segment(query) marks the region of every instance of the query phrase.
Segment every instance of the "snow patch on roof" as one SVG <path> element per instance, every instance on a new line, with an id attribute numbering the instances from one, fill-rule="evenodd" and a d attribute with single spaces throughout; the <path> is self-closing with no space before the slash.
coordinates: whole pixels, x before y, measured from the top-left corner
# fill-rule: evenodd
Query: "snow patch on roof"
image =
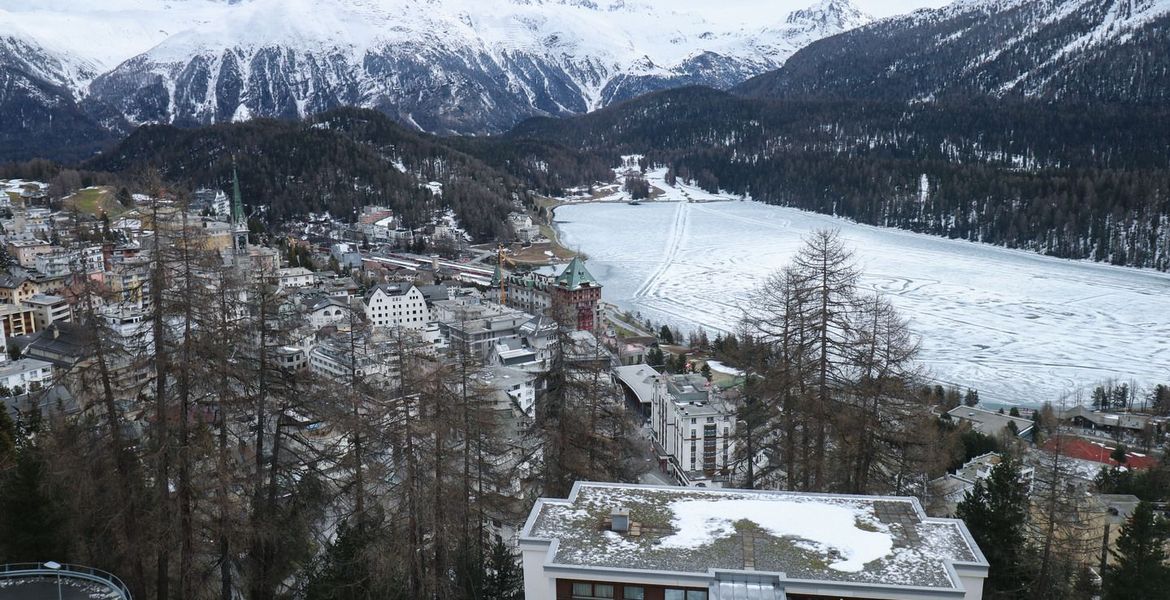
<path id="1" fill-rule="evenodd" d="M 858 508 L 816 503 L 767 500 L 722 499 L 718 500 L 684 500 L 671 503 L 670 508 L 674 514 L 672 525 L 677 532 L 661 540 L 662 547 L 689 548 L 701 546 L 735 533 L 735 523 L 744 520 L 751 521 L 774 536 L 799 538 L 809 549 L 841 558 L 828 564 L 829 568 L 845 572 L 860 572 L 865 564 L 889 555 L 894 545 L 887 528 L 865 511 Z"/>

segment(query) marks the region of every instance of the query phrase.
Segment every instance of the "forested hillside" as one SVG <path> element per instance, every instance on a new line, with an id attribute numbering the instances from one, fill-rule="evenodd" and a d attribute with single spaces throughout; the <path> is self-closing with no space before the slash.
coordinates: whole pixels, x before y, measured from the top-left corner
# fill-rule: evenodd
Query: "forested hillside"
<path id="1" fill-rule="evenodd" d="M 1021 1 L 973 0 L 884 20 L 815 42 L 794 55 L 781 69 L 761 75 L 737 87 L 738 92 L 749 96 L 780 98 L 866 98 L 907 102 L 973 98 L 1036 99 L 1047 101 L 1164 105 L 1170 97 L 1170 54 L 1166 50 L 1170 27 L 1170 4 L 1162 0 L 1037 0 Z"/>
<path id="2" fill-rule="evenodd" d="M 1028 101 L 983 101 L 910 104 L 848 100 L 770 100 L 742 98 L 698 87 L 652 95 L 572 120 L 534 119 L 517 126 L 511 136 L 556 141 L 609 157 L 638 152 L 709 189 L 723 189 L 768 202 L 847 217 L 862 222 L 1033 250 L 1057 256 L 1163 269 L 1170 267 L 1170 155 L 1166 127 L 1170 111 L 1165 107 L 1053 104 Z"/>
<path id="3" fill-rule="evenodd" d="M 273 223 L 312 211 L 328 211 L 338 218 L 351 218 L 363 205 L 386 205 L 404 217 L 408 225 L 424 224 L 435 212 L 450 208 L 476 240 L 508 238 L 507 214 L 531 203 L 530 192 L 558 194 L 564 186 L 588 183 L 613 177 L 605 161 L 547 142 L 510 143 L 504 140 L 440 138 L 409 132 L 376 111 L 346 108 L 324 113 L 304 122 L 258 120 L 193 129 L 158 126 L 142 127 L 111 151 L 84 164 L 87 170 L 113 172 L 131 176 L 155 168 L 164 180 L 186 189 L 209 187 L 228 189 L 234 155 L 247 208 Z M 442 194 L 433 194 L 425 185 L 430 182 L 442 183 Z"/>

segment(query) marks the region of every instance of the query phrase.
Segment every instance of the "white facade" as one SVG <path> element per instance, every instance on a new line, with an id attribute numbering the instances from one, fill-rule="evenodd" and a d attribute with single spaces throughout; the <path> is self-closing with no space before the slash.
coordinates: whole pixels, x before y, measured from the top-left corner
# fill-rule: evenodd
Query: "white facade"
<path id="1" fill-rule="evenodd" d="M 391 328 L 399 327 L 413 329 L 425 329 L 430 319 L 429 311 L 423 294 L 413 285 L 404 284 L 402 285 L 379 285 L 367 294 L 365 301 L 366 306 L 365 311 L 368 319 L 374 327 Z"/>
<path id="2" fill-rule="evenodd" d="M 693 374 L 661 377 L 655 380 L 651 406 L 651 427 L 654 438 L 663 453 L 669 457 L 670 467 L 676 477 L 685 484 L 693 484 L 725 477 L 734 459 L 735 412 L 733 407 L 722 401 L 713 391 L 711 386 L 702 376 Z"/>
<path id="3" fill-rule="evenodd" d="M 491 387 L 496 393 L 496 410 L 504 410 L 517 408 L 525 415 L 532 416 L 536 397 L 536 375 L 519 369 L 499 366 L 485 368 L 475 375 L 479 383 Z"/>
<path id="4" fill-rule="evenodd" d="M 23 301 L 25 306 L 34 310 L 38 330 L 43 329 L 55 322 L 70 321 L 72 317 L 72 308 L 63 297 L 52 295 L 35 295 Z"/>
<path id="5" fill-rule="evenodd" d="M 71 251 L 60 250 L 51 253 L 43 254 L 36 256 L 34 268 L 43 275 L 51 278 L 69 276 L 73 271 L 74 266 L 80 267 L 80 256 L 77 252 Z"/>
<path id="6" fill-rule="evenodd" d="M 14 393 L 18 391 L 24 392 L 33 391 L 47 386 L 51 383 L 53 375 L 52 363 L 32 358 L 24 358 L 19 360 L 0 364 L 0 385 Z"/>
<path id="7" fill-rule="evenodd" d="M 315 283 L 315 278 L 313 272 L 306 268 L 302 267 L 292 267 L 290 268 L 282 268 L 277 270 L 278 287 L 282 289 L 312 287 Z"/>
<path id="8" fill-rule="evenodd" d="M 339 329 L 348 329 L 351 309 L 347 306 L 345 301 L 333 298 L 326 298 L 316 303 L 310 308 L 306 317 L 313 329 L 317 330 L 329 326 L 335 326 Z"/>

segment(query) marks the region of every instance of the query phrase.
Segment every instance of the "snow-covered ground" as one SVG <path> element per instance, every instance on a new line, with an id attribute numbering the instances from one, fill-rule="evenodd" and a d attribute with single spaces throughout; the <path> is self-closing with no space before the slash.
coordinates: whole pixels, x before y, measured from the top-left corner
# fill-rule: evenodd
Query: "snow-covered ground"
<path id="1" fill-rule="evenodd" d="M 1144 388 L 1156 383 L 1170 383 L 1170 274 L 1043 257 L 1036 254 L 870 226 L 792 209 L 727 198 L 721 202 L 652 202 L 634 206 L 619 202 L 569 205 L 557 208 L 555 215 L 562 243 L 589 255 L 588 269 L 603 282 L 605 300 L 654 320 L 689 330 L 697 326 L 724 331 L 735 329 L 745 295 L 773 271 L 787 264 L 808 231 L 835 227 L 855 250 L 857 262 L 864 272 L 861 287 L 885 294 L 909 319 L 922 340 L 921 362 L 939 382 L 978 389 L 982 400 L 1005 404 L 1035 405 L 1064 398 L 1088 402 L 1090 387 L 1106 380 L 1131 381 Z M 668 189 L 667 199 L 713 199 L 711 194 L 683 186 Z M 661 187 L 661 172 L 651 172 L 648 179 Z"/>

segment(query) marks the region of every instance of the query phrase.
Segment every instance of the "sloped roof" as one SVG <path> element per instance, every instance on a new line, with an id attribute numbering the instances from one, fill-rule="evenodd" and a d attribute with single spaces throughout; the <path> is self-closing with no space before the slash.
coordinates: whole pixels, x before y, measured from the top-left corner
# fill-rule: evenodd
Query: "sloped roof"
<path id="1" fill-rule="evenodd" d="M 596 287 L 600 285 L 598 282 L 586 268 L 583 260 L 579 256 L 575 256 L 566 267 L 564 271 L 556 278 L 556 284 L 571 291 L 579 289 L 584 285 L 592 287 Z"/>

